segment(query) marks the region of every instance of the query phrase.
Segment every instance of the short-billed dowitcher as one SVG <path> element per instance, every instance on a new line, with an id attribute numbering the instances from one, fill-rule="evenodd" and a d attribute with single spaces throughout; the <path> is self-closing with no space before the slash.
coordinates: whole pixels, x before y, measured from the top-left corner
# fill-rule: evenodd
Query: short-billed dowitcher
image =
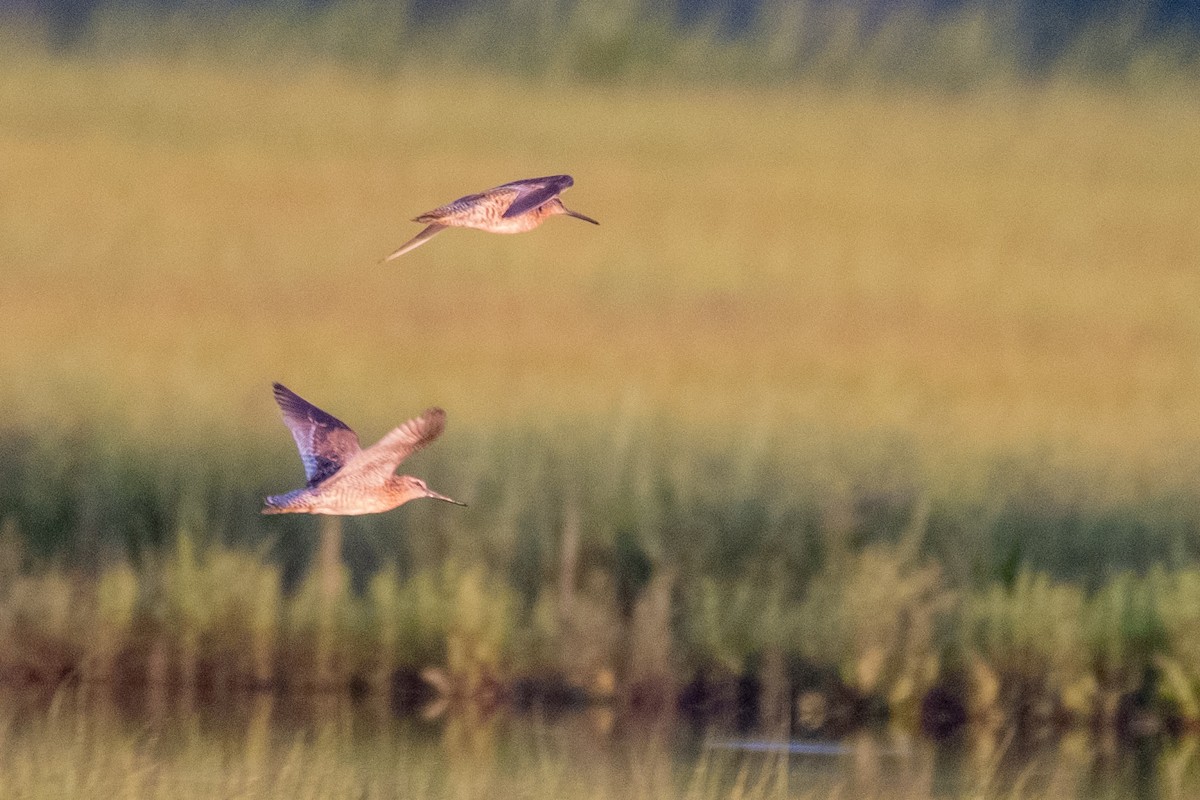
<path id="1" fill-rule="evenodd" d="M 373 446 L 362 450 L 355 432 L 341 421 L 308 402 L 281 384 L 274 383 L 274 395 L 300 452 L 307 479 L 307 488 L 265 498 L 264 514 L 295 513 L 354 515 L 383 512 L 416 498 L 428 497 L 459 505 L 464 504 L 429 489 L 425 482 L 415 477 L 393 474 L 397 466 L 407 457 L 435 440 L 444 431 L 446 415 L 440 408 L 434 408 L 392 430 Z"/>
<path id="2" fill-rule="evenodd" d="M 566 208 L 557 197 L 574 183 L 569 174 L 514 181 L 480 193 L 466 196 L 417 217 L 412 221 L 428 224 L 425 229 L 382 261 L 390 261 L 414 249 L 448 227 L 474 228 L 495 233 L 518 233 L 536 229 L 548 216 L 567 215 L 598 225 L 596 220 Z"/>

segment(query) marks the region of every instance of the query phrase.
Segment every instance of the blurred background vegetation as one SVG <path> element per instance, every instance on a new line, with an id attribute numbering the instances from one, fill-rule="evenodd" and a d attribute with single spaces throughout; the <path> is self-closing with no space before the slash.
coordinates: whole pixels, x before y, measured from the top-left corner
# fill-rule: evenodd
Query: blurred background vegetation
<path id="1" fill-rule="evenodd" d="M 350 0 L 332 3 L 4 5 L 0 39 L 0 533 L 0 671 L 13 680 L 121 680 L 194 686 L 352 686 L 387 693 L 419 675 L 449 695 L 497 698 L 561 691 L 654 704 L 797 706 L 815 726 L 848 714 L 1129 722 L 1140 714 L 1200 721 L 1200 289 L 1200 33 L 1188 5 L 766 2 L 749 7 L 519 2 L 408 5 Z M 448 434 L 405 467 L 471 508 L 418 503 L 336 528 L 342 559 L 318 559 L 319 520 L 258 517 L 261 496 L 298 486 L 302 470 L 268 389 L 276 379 L 345 420 L 369 441 L 431 404 L 449 410 Z M 517 177 L 573 173 L 570 205 L 602 221 L 598 230 L 560 219 L 522 238 L 455 232 L 385 268 L 376 261 L 419 229 L 407 219 L 446 201 Z"/>
<path id="2" fill-rule="evenodd" d="M 743 85 L 810 83 L 841 87 L 908 85 L 966 88 L 1018 78 L 1072 75 L 1089 80 L 1158 87 L 1165 78 L 1195 74 L 1200 11 L 1192 0 L 1051 0 L 741 0 L 733 3 L 716 0 L 622 0 L 601 5 L 575 0 L 308 0 L 254 0 L 217 4 L 179 0 L 7 0 L 2 6 L 41 42 L 60 50 L 245 59 L 254 63 L 292 59 L 299 62 L 328 61 L 383 75 L 408 67 L 478 69 L 525 77 L 596 83 L 665 80 Z"/>

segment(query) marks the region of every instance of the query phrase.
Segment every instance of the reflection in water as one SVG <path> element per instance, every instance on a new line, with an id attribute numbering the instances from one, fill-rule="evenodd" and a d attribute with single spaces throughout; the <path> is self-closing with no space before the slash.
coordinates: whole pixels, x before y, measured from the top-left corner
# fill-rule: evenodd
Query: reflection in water
<path id="1" fill-rule="evenodd" d="M 671 719 L 626 718 L 605 707 L 567 715 L 511 714 L 448 706 L 435 716 L 397 716 L 385 701 L 353 701 L 339 693 L 284 697 L 261 693 L 212 697 L 92 687 L 53 693 L 0 692 L 0 795 L 22 797 L 243 798 L 397 797 L 466 800 L 514 796 L 536 800 L 623 800 L 812 798 L 1040 798 L 1144 798 L 1162 800 L 1200 796 L 1196 740 L 1143 739 L 1127 747 L 1102 747 L 1081 731 L 1031 742 L 988 729 L 973 730 L 952 742 L 936 744 L 896 727 L 860 732 L 837 741 L 795 740 L 769 736 L 741 737 L 716 725 L 706 730 Z"/>

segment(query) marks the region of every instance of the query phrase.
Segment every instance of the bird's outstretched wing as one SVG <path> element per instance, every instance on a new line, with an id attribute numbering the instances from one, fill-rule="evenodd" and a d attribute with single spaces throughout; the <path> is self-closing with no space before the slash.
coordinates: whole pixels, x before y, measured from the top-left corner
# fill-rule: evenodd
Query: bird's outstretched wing
<path id="1" fill-rule="evenodd" d="M 344 423 L 305 400 L 280 383 L 274 383 L 274 398 L 283 413 L 284 420 L 294 438 L 304 465 L 308 487 L 313 487 L 321 483 L 337 472 L 352 458 L 362 451 L 357 435 Z"/>
<path id="2" fill-rule="evenodd" d="M 435 235 L 445 229 L 447 226 L 437 223 L 429 224 L 429 225 L 413 238 L 382 260 L 384 262 L 392 260 L 418 247 L 423 244 Z"/>
<path id="3" fill-rule="evenodd" d="M 434 441 L 445 430 L 446 414 L 441 408 L 431 408 L 418 417 L 409 420 L 387 434 L 375 444 L 364 450 L 356 457 L 347 474 L 352 473 L 356 476 L 367 477 L 371 482 L 382 481 L 392 474 L 403 460 Z"/>
<path id="4" fill-rule="evenodd" d="M 542 205 L 554 198 L 573 185 L 573 178 L 568 175 L 557 175 L 523 180 L 504 185 L 492 191 L 507 189 L 516 189 L 517 195 L 502 216 L 506 218 L 518 216 Z"/>

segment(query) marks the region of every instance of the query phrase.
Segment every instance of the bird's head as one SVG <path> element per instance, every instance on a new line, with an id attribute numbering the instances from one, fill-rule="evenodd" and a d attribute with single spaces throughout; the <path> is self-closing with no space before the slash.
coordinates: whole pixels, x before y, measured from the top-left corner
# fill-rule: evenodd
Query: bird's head
<path id="1" fill-rule="evenodd" d="M 413 498 L 426 497 L 465 507 L 466 504 L 436 492 L 429 488 L 424 480 L 410 476 L 402 476 L 400 479 L 409 495 Z"/>

